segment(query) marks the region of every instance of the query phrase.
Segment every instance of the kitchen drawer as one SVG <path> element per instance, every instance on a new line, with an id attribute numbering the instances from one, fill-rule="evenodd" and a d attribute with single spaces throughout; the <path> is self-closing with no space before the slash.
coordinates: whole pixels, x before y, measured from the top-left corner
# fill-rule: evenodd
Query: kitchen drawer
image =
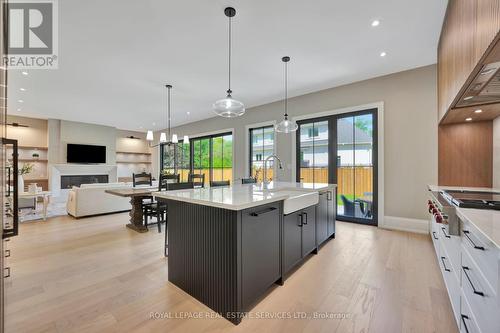
<path id="1" fill-rule="evenodd" d="M 452 307 L 453 312 L 455 317 L 458 323 L 460 313 L 460 298 L 461 294 L 459 276 L 459 270 L 456 271 L 450 263 L 449 257 L 445 249 L 441 248 L 439 260 L 440 269 L 441 269 Z"/>
<path id="2" fill-rule="evenodd" d="M 499 289 L 499 270 L 500 250 L 478 231 L 477 231 L 473 225 L 466 221 L 462 221 L 462 235 L 461 239 L 462 247 L 470 256 L 477 265 L 482 274 L 496 294 L 498 294 Z"/>
<path id="3" fill-rule="evenodd" d="M 465 297 L 462 294 L 461 301 L 461 311 L 459 324 L 460 332 L 463 333 L 481 333 L 481 332 L 477 324 L 476 318 L 475 318 Z"/>
<path id="4" fill-rule="evenodd" d="M 459 236 L 453 236 L 449 234 L 448 229 L 448 224 L 439 224 L 439 240 L 441 244 L 441 247 L 445 249 L 451 265 L 454 269 L 454 272 L 458 281 L 460 279 L 461 251 L 460 244 L 461 240 Z"/>
<path id="5" fill-rule="evenodd" d="M 482 332 L 500 332 L 500 309 L 497 296 L 489 285 L 468 253 L 464 251 L 462 257 L 462 264 L 461 277 L 463 294 L 470 306 L 470 310 L 476 320 L 476 322 Z"/>

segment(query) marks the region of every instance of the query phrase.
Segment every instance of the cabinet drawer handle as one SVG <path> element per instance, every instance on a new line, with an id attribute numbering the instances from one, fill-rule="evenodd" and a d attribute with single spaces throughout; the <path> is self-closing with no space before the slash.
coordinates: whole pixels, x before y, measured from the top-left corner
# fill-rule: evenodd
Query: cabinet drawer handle
<path id="1" fill-rule="evenodd" d="M 447 234 L 445 228 L 444 227 L 440 228 L 442 229 L 443 233 L 446 238 L 451 238 L 451 236 Z"/>
<path id="2" fill-rule="evenodd" d="M 469 320 L 469 317 L 463 314 L 461 314 L 461 319 L 465 329 L 466 333 L 470 333 L 469 332 L 465 319 Z"/>
<path id="3" fill-rule="evenodd" d="M 434 230 L 432 233 L 433 234 L 433 238 L 436 240 L 438 240 L 438 236 L 437 238 L 436 233 Z"/>
<path id="4" fill-rule="evenodd" d="M 481 296 L 484 297 L 484 293 L 480 291 L 477 291 L 470 278 L 467 272 L 467 271 L 471 270 L 466 266 L 462 266 L 464 273 L 467 279 L 473 290 L 473 293 Z"/>
<path id="5" fill-rule="evenodd" d="M 4 270 L 4 278 L 9 278 L 11 273 L 10 267 L 5 267 Z M 5 275 L 5 271 L 7 272 Z"/>
<path id="6" fill-rule="evenodd" d="M 277 209 L 276 207 L 269 207 L 260 211 L 250 213 L 251 216 L 257 217 L 266 213 L 268 213 Z"/>
<path id="7" fill-rule="evenodd" d="M 11 254 L 10 249 L 6 249 L 5 252 L 4 258 L 5 257 L 6 258 L 10 257 Z"/>
<path id="8" fill-rule="evenodd" d="M 451 272 L 451 270 L 447 268 L 445 263 L 444 259 L 446 259 L 445 257 L 441 256 L 441 260 L 443 265 L 444 270 L 448 272 Z"/>
<path id="9" fill-rule="evenodd" d="M 300 224 L 297 226 L 302 227 L 304 223 L 303 222 L 303 213 L 301 213 L 297 216 L 300 216 Z"/>
<path id="10" fill-rule="evenodd" d="M 327 194 L 327 200 L 330 201 L 332 200 L 332 192 L 328 191 Z"/>
<path id="11" fill-rule="evenodd" d="M 463 230 L 463 232 L 466 237 L 472 246 L 476 249 L 480 250 L 485 251 L 485 248 L 481 246 L 476 245 L 472 239 L 471 239 L 469 235 L 470 231 L 466 230 Z"/>
<path id="12" fill-rule="evenodd" d="M 308 223 L 308 214 L 305 212 L 303 212 L 302 215 L 305 215 L 305 223 L 303 220 L 302 223 L 303 225 L 307 225 Z"/>

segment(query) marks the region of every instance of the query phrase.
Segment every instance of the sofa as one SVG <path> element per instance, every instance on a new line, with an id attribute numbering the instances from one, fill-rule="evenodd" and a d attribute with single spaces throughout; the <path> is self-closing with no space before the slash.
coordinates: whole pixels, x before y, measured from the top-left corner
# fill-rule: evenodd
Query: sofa
<path id="1" fill-rule="evenodd" d="M 111 189 L 119 189 L 132 188 L 132 183 L 127 183 L 119 182 L 117 183 L 83 184 L 78 187 L 73 187 L 69 192 L 66 206 L 68 215 L 77 218 L 96 215 L 113 213 L 126 211 L 131 209 L 130 198 L 126 197 L 121 197 L 104 192 Z M 153 187 L 158 187 L 154 183 Z"/>

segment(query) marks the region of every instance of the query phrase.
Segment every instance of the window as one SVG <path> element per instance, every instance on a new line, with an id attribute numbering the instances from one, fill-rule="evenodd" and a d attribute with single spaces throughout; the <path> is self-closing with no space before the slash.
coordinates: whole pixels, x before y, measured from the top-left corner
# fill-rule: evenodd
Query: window
<path id="1" fill-rule="evenodd" d="M 225 133 L 223 134 L 191 139 L 192 150 L 191 153 L 193 163 L 192 168 L 193 173 L 198 174 L 205 174 L 205 181 L 207 185 L 211 181 L 232 180 L 232 133 Z"/>
<path id="2" fill-rule="evenodd" d="M 316 137 L 319 135 L 319 128 L 317 127 L 312 127 L 308 128 L 308 136 L 309 138 Z"/>
<path id="3" fill-rule="evenodd" d="M 160 163 L 161 163 L 160 167 L 163 172 L 170 174 L 174 174 L 179 173 L 181 182 L 186 182 L 188 179 L 188 175 L 190 168 L 190 143 L 184 143 L 181 141 L 176 145 L 164 145 L 164 144 L 160 146 L 160 153 L 162 157 Z"/>
<path id="4" fill-rule="evenodd" d="M 192 138 L 187 144 L 181 141 L 176 145 L 161 145 L 161 155 L 160 166 L 163 171 L 171 174 L 180 173 L 180 181 L 184 182 L 188 181 L 188 176 L 190 172 L 197 174 L 205 174 L 205 181 L 208 186 L 209 181 L 232 180 L 232 148 L 233 144 L 232 139 L 232 133 L 225 133 L 223 134 L 196 138 Z"/>
<path id="5" fill-rule="evenodd" d="M 250 154 L 249 163 L 250 177 L 257 178 L 258 181 L 262 181 L 263 175 L 264 162 L 266 158 L 274 154 L 274 128 L 271 124 L 270 126 L 255 128 L 249 130 L 250 140 Z M 272 179 L 273 175 L 273 161 L 269 161 L 268 165 L 267 176 Z"/>

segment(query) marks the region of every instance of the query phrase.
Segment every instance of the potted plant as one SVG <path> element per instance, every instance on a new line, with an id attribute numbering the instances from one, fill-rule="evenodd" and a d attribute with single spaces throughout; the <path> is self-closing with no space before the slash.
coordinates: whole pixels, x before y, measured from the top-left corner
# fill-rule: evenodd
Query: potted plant
<path id="1" fill-rule="evenodd" d="M 28 174 L 32 172 L 34 168 L 34 165 L 30 163 L 24 163 L 22 167 L 19 170 L 18 183 L 18 187 L 20 192 L 24 192 L 24 181 L 23 176 Z"/>

